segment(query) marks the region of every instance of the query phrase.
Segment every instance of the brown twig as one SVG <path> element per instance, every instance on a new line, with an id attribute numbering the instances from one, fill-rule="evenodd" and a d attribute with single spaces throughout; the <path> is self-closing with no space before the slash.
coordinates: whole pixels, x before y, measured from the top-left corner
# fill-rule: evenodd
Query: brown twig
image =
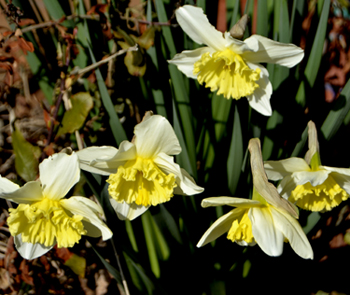
<path id="1" fill-rule="evenodd" d="M 129 49 L 124 49 L 120 50 L 117 52 L 102 60 L 88 66 L 80 70 L 76 73 L 73 74 L 81 75 L 85 74 L 85 73 L 90 71 L 99 66 L 108 62 L 116 57 L 125 53 L 129 51 L 137 51 L 138 49 L 137 44 L 133 46 L 128 48 Z"/>
<path id="2" fill-rule="evenodd" d="M 146 24 L 154 26 L 167 26 L 176 27 L 179 25 L 177 24 L 171 24 L 170 21 L 166 22 L 154 22 L 145 20 L 141 20 L 136 18 L 129 18 L 124 16 L 120 16 L 120 18 L 124 20 L 137 22 L 142 24 Z M 23 33 L 38 29 L 43 28 L 59 25 L 61 24 L 62 20 L 57 21 L 51 20 L 53 21 L 49 21 L 29 26 L 20 30 L 23 32 Z M 100 19 L 99 15 L 73 15 L 75 14 L 68 16 L 63 20 L 71 20 L 76 18 L 83 19 L 87 19 L 99 21 Z"/>
<path id="3" fill-rule="evenodd" d="M 156 22 L 144 20 L 139 19 L 130 17 L 126 17 L 122 15 L 120 15 L 120 18 L 124 20 L 137 22 L 139 23 L 146 24 L 154 26 L 167 26 L 176 27 L 179 25 L 177 24 L 172 24 L 171 25 L 170 20 L 166 22 Z"/>
<path id="4" fill-rule="evenodd" d="M 55 21 L 54 20 L 41 23 L 29 26 L 25 28 L 21 29 L 23 33 L 34 30 L 38 29 L 52 26 L 59 25 L 65 20 L 71 20 L 76 18 L 83 19 L 89 19 L 99 21 L 100 17 L 97 15 L 71 15 L 69 16 L 68 16 L 64 19 L 63 20 Z"/>
<path id="5" fill-rule="evenodd" d="M 111 241 L 114 253 L 115 254 L 118 266 L 122 281 L 124 287 L 125 295 L 130 295 L 129 288 L 128 290 L 128 285 L 124 275 L 120 261 L 119 256 L 116 249 L 113 238 L 112 237 Z"/>

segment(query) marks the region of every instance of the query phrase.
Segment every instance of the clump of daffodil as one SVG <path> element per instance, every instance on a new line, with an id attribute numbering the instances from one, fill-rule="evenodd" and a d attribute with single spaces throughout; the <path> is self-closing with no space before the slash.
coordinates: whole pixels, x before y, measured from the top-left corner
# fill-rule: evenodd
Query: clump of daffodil
<path id="1" fill-rule="evenodd" d="M 59 153 L 49 157 L 42 162 L 39 166 L 40 178 L 36 181 L 31 181 L 20 187 L 16 184 L 5 178 L 0 177 L 0 197 L 9 200 L 18 204 L 17 209 L 9 209 L 10 213 L 7 221 L 11 235 L 14 236 L 15 245 L 21 256 L 27 259 L 33 259 L 44 254 L 57 244 L 57 248 L 66 247 L 71 247 L 78 243 L 82 235 L 97 237 L 102 235 L 103 240 L 111 238 L 112 233 L 99 217 L 103 212 L 101 207 L 89 199 L 82 197 L 76 196 L 65 199 L 64 198 L 69 191 L 80 179 L 80 172 L 78 158 L 74 152 L 70 155 L 63 153 Z"/>
<path id="2" fill-rule="evenodd" d="M 259 63 L 273 63 L 288 67 L 293 67 L 302 60 L 304 53 L 302 49 L 292 44 L 285 44 L 274 41 L 259 35 L 253 35 L 243 41 L 233 38 L 229 31 L 223 34 L 212 26 L 201 8 L 188 5 L 184 5 L 175 11 L 177 21 L 182 28 L 196 43 L 208 45 L 194 50 L 188 50 L 176 55 L 168 62 L 175 65 L 187 76 L 191 78 L 197 79 L 200 84 L 204 84 L 212 91 L 217 91 L 217 94 L 221 94 L 228 99 L 231 98 L 238 100 L 242 97 L 246 97 L 251 107 L 263 115 L 270 116 L 272 113 L 270 102 L 270 98 L 273 90 L 269 78 L 268 70 Z"/>
<path id="3" fill-rule="evenodd" d="M 259 139 L 251 139 L 249 143 L 249 150 L 251 154 L 251 166 L 253 177 L 253 194 L 252 199 L 246 199 L 230 197 L 215 197 L 202 200 L 202 207 L 216 206 L 229 205 L 227 206 L 237 207 L 221 217 L 210 226 L 198 243 L 196 247 L 200 247 L 214 240 L 227 232 L 227 238 L 232 241 L 244 246 L 258 244 L 265 253 L 271 256 L 278 256 L 282 254 L 283 250 L 283 243 L 288 241 L 295 252 L 304 259 L 313 258 L 313 252 L 309 242 L 296 218 L 298 217 L 297 209 L 288 201 L 280 197 L 274 185 L 268 182 L 263 166 Z"/>
<path id="4" fill-rule="evenodd" d="M 316 126 L 311 120 L 308 124 L 309 149 L 305 156 L 305 159 L 294 157 L 279 161 L 266 161 L 264 165 L 269 179 L 274 180 L 282 180 L 278 187 L 281 196 L 294 203 L 301 208 L 313 211 L 328 211 L 337 206 L 343 201 L 349 199 L 350 189 L 350 169 L 344 168 L 336 168 L 321 165 Z"/>
<path id="5" fill-rule="evenodd" d="M 153 115 L 152 112 L 147 112 L 141 123 L 135 126 L 134 133 L 135 135 L 132 142 L 124 141 L 120 144 L 119 149 L 110 146 L 94 147 L 90 147 L 77 152 L 80 162 L 81 169 L 91 172 L 109 176 L 107 181 L 109 184 L 108 189 L 111 203 L 117 213 L 119 218 L 132 220 L 144 212 L 152 205 L 154 206 L 169 201 L 175 194 L 192 195 L 202 192 L 203 188 L 197 186 L 191 176 L 174 161 L 173 155 L 177 155 L 182 151 L 178 140 L 172 127 L 167 119 L 159 115 Z"/>

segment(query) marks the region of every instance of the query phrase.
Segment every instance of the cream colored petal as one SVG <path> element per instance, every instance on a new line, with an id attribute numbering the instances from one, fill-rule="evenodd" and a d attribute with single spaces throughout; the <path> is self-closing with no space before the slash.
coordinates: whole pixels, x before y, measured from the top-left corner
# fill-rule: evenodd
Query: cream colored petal
<path id="1" fill-rule="evenodd" d="M 203 208 L 215 206 L 221 206 L 226 205 L 234 207 L 244 208 L 257 207 L 262 205 L 259 201 L 241 198 L 229 197 L 224 197 L 226 196 L 222 197 L 214 197 L 203 199 L 201 205 Z"/>
<path id="2" fill-rule="evenodd" d="M 77 152 L 80 164 L 80 168 L 83 170 L 98 174 L 105 175 L 109 175 L 116 172 L 119 166 L 124 164 L 128 160 L 134 159 L 136 156 L 136 148 L 134 144 L 128 141 L 124 141 L 120 144 L 119 151 L 117 148 L 109 146 L 95 147 L 89 147 Z"/>
<path id="3" fill-rule="evenodd" d="M 226 47 L 231 49 L 234 52 L 241 55 L 242 54 L 245 52 L 249 51 L 250 52 L 254 52 L 258 50 L 259 48 L 259 42 L 257 41 L 254 42 L 253 39 L 249 44 L 243 41 L 236 39 L 231 36 L 229 32 L 225 32 L 224 35 L 224 37 L 226 41 Z"/>
<path id="4" fill-rule="evenodd" d="M 264 252 L 270 256 L 280 256 L 283 251 L 283 243 L 284 239 L 283 235 L 280 230 L 275 227 L 273 218 L 270 212 L 270 208 L 251 208 L 248 213 L 248 216 L 252 224 L 252 232 L 255 239 L 257 243 Z"/>
<path id="5" fill-rule="evenodd" d="M 290 196 L 292 191 L 296 188 L 297 185 L 291 176 L 290 175 L 285 177 L 284 177 L 282 181 L 280 183 L 277 188 L 278 192 L 283 198 L 288 200 L 289 196 Z"/>
<path id="6" fill-rule="evenodd" d="M 214 49 L 218 51 L 225 49 L 226 41 L 223 37 L 222 33 L 216 30 L 215 27 L 210 24 L 206 16 L 201 8 L 188 5 L 184 5 L 175 11 L 177 21 L 186 34 L 190 36 L 192 40 L 199 44 L 205 44 Z"/>
<path id="7" fill-rule="evenodd" d="M 212 53 L 216 51 L 215 50 L 209 47 L 202 47 L 197 49 L 193 50 L 184 51 L 179 54 L 177 54 L 170 60 L 167 61 L 171 64 L 172 64 L 176 65 L 178 69 L 188 77 L 196 79 L 197 75 L 193 74 L 194 64 L 196 62 L 201 58 L 202 54 L 208 52 Z"/>
<path id="8" fill-rule="evenodd" d="M 112 237 L 113 233 L 111 231 L 100 218 L 99 214 L 103 213 L 102 208 L 97 204 L 88 198 L 75 196 L 68 199 L 64 199 L 59 202 L 65 209 L 69 211 L 74 215 L 78 215 L 83 217 L 85 222 L 89 222 L 93 226 L 99 230 L 103 240 L 106 240 Z M 96 236 L 95 231 L 93 231 L 91 236 Z M 87 236 L 89 236 L 89 232 L 87 232 Z"/>
<path id="9" fill-rule="evenodd" d="M 47 247 L 43 245 L 38 243 L 34 244 L 23 242 L 21 238 L 21 234 L 20 234 L 14 237 L 14 239 L 15 245 L 17 250 L 23 258 L 29 260 L 37 258 L 45 254 L 53 248 L 54 246 Z"/>
<path id="10" fill-rule="evenodd" d="M 160 153 L 164 153 L 170 155 L 176 155 L 181 152 L 181 148 L 178 140 L 173 128 L 165 117 L 158 115 L 154 115 L 146 118 L 140 123 L 135 126 L 134 132 L 136 137 L 134 142 L 137 150 L 137 155 L 144 158 L 151 158 L 156 157 Z"/>
<path id="11" fill-rule="evenodd" d="M 272 63 L 277 64 L 288 67 L 292 67 L 299 63 L 303 59 L 304 55 L 304 51 L 299 47 L 292 44 L 288 44 L 277 42 L 262 36 L 258 35 L 253 35 L 250 37 L 243 41 L 249 46 L 253 43 L 259 42 L 259 48 L 256 52 L 252 52 L 246 51 L 241 55 L 248 61 L 254 63 Z"/>
<path id="12" fill-rule="evenodd" d="M 78 156 L 74 153 L 70 155 L 63 153 L 59 153 L 53 155 L 46 159 L 39 165 L 40 181 L 42 185 L 43 191 L 44 196 L 54 200 L 58 200 L 64 197 L 73 186 L 79 181 L 80 177 L 80 170 L 79 165 Z"/>
<path id="13" fill-rule="evenodd" d="M 20 188 L 19 185 L 18 185 L 6 178 L 0 175 L 0 198 L 2 193 L 10 193 Z"/>
<path id="14" fill-rule="evenodd" d="M 256 138 L 252 138 L 249 142 L 248 148 L 250 152 L 251 156 L 251 168 L 253 176 L 253 184 L 256 190 L 269 204 L 278 208 L 279 209 L 289 213 L 294 217 L 298 218 L 298 213 L 294 205 L 285 199 L 281 197 L 278 193 L 276 188 L 273 184 L 269 183 L 264 169 L 261 152 L 260 140 Z"/>
<path id="15" fill-rule="evenodd" d="M 232 210 L 215 221 L 204 234 L 201 238 L 199 242 L 197 243 L 197 247 L 201 247 L 213 241 L 219 237 L 227 232 L 228 232 L 232 225 L 232 222 L 236 219 L 240 217 L 245 211 L 245 209 L 242 209 L 239 208 Z"/>
<path id="16" fill-rule="evenodd" d="M 32 181 L 27 183 L 23 186 L 14 191 L 10 192 L 6 192 L 0 193 L 0 198 L 3 198 L 11 201 L 15 203 L 31 204 L 35 202 L 41 201 L 43 197 L 42 190 L 40 183 L 36 181 Z"/>
<path id="17" fill-rule="evenodd" d="M 110 167 L 117 168 L 120 166 L 120 163 L 124 163 L 129 160 L 135 159 L 137 155 L 136 150 L 134 143 L 128 141 L 124 141 L 120 144 L 118 152 L 113 155 L 110 159 L 106 161 Z"/>
<path id="18" fill-rule="evenodd" d="M 311 246 L 305 234 L 298 221 L 288 214 L 285 214 L 271 207 L 271 214 L 272 214 L 275 226 L 277 227 L 288 240 L 291 246 L 296 253 L 301 257 L 305 259 L 313 259 L 313 251 Z"/>
<path id="19" fill-rule="evenodd" d="M 310 167 L 309 166 L 304 159 L 300 158 L 299 158 L 294 157 L 283 160 L 277 161 L 265 161 L 264 164 L 264 168 L 266 173 L 268 177 L 268 179 L 275 181 L 279 180 L 287 176 L 287 175 L 291 175 L 293 172 L 310 171 L 311 171 Z"/>
<path id="20" fill-rule="evenodd" d="M 173 173 L 176 179 L 177 188 L 176 192 L 177 194 L 192 195 L 200 193 L 204 191 L 204 189 L 196 184 L 194 180 L 184 169 L 180 168 L 179 164 L 174 163 L 174 158 L 163 153 L 161 153 L 154 159 L 154 163 L 165 173 L 168 174 Z"/>
<path id="21" fill-rule="evenodd" d="M 336 174 L 341 174 L 345 177 L 349 179 L 350 182 L 350 169 L 348 168 L 340 168 L 325 166 L 321 166 L 318 168 L 333 172 L 338 173 Z"/>
<path id="22" fill-rule="evenodd" d="M 94 147 L 89 147 L 81 150 L 76 153 L 79 159 L 80 167 L 83 170 L 88 171 L 94 173 L 105 175 L 109 175 L 111 173 L 115 172 L 115 168 L 111 168 L 107 165 L 107 161 L 111 159 L 118 151 L 118 149 L 108 146 L 104 146 L 98 147 L 92 146 Z"/>
<path id="23" fill-rule="evenodd" d="M 267 71 L 264 67 L 260 65 L 256 65 L 249 63 L 248 62 L 249 67 L 253 69 L 260 68 L 264 74 L 261 74 L 261 78 L 257 81 L 256 82 L 259 86 L 259 88 L 255 89 L 254 93 L 250 95 L 247 96 L 248 102 L 251 107 L 252 108 L 261 114 L 267 116 L 271 116 L 272 114 L 272 110 L 270 102 L 270 99 L 273 91 L 271 82 L 269 81 L 268 72 L 265 76 L 265 70 L 267 73 Z"/>
<path id="24" fill-rule="evenodd" d="M 130 221 L 136 218 L 141 215 L 148 210 L 150 206 L 146 207 L 144 206 L 134 204 L 136 203 L 129 204 L 125 202 L 121 203 L 120 203 L 115 200 L 111 198 L 110 197 L 110 202 L 112 206 L 117 214 L 118 218 L 121 220 L 130 220 Z"/>
<path id="25" fill-rule="evenodd" d="M 309 171 L 295 172 L 291 175 L 297 185 L 301 185 L 310 182 L 312 186 L 316 186 L 323 183 L 328 177 L 328 176 L 331 172 L 332 171 L 323 170 L 320 170 L 316 171 Z"/>

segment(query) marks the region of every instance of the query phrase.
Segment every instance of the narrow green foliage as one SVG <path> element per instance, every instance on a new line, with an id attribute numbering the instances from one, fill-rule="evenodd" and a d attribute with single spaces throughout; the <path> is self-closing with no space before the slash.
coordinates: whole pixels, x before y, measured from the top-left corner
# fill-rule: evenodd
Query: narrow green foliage
<path id="1" fill-rule="evenodd" d="M 96 247 L 95 247 L 90 243 L 92 247 L 96 254 L 104 265 L 108 271 L 118 282 L 121 288 L 123 286 L 121 277 L 120 272 L 116 269 L 109 263 L 107 262 L 101 254 Z"/>
<path id="2" fill-rule="evenodd" d="M 227 170 L 228 186 L 230 191 L 233 196 L 235 192 L 239 181 L 243 162 L 244 151 L 243 148 L 243 139 L 241 125 L 240 118 L 237 106 L 235 106 L 233 128 L 230 146 L 227 163 Z"/>
<path id="3" fill-rule="evenodd" d="M 152 232 L 152 224 L 151 220 L 152 216 L 151 217 L 148 211 L 146 211 L 141 217 L 143 229 L 144 233 L 150 262 L 152 271 L 154 275 L 158 278 L 160 277 L 160 269 L 156 249 L 154 238 L 154 236 Z"/>
<path id="4" fill-rule="evenodd" d="M 136 263 L 125 253 L 124 254 L 124 255 L 128 268 L 133 283 L 137 288 L 138 290 L 143 291 L 143 294 L 153 294 L 155 287 L 151 280 L 146 274 L 144 270 L 141 265 Z"/>
<path id="5" fill-rule="evenodd" d="M 169 65 L 169 69 L 171 80 L 172 86 L 174 90 L 176 106 L 177 107 L 182 124 L 182 128 L 191 163 L 192 171 L 196 171 L 196 159 L 195 146 L 194 125 L 191 107 L 189 98 L 185 85 L 183 76 L 177 69 L 174 65 Z M 170 53 L 170 59 L 177 53 L 171 31 L 169 27 L 163 25 L 162 30 L 164 39 Z M 167 22 L 168 18 L 162 0 L 156 0 L 156 9 L 159 21 L 163 22 Z"/>
<path id="6" fill-rule="evenodd" d="M 317 76 L 321 61 L 323 48 L 324 43 L 326 34 L 328 16 L 330 7 L 330 0 L 325 0 L 322 7 L 322 11 L 321 15 L 314 40 L 310 54 L 307 63 L 304 74 L 306 79 L 301 82 L 296 98 L 297 103 L 301 105 L 301 106 L 305 106 L 306 102 L 306 92 L 308 88 L 313 88 Z M 320 6 L 321 1 L 319 1 L 318 6 L 319 8 Z"/>
<path id="7" fill-rule="evenodd" d="M 350 109 L 350 81 L 349 79 L 336 102 L 321 127 L 321 130 L 325 139 L 330 140 L 336 133 L 340 127 L 344 120 Z"/>
<path id="8" fill-rule="evenodd" d="M 43 0 L 44 4 L 53 20 L 60 20 L 61 18 L 66 16 L 59 1 L 55 0 Z M 74 22 L 69 20 L 66 20 L 62 22 L 62 25 L 68 27 L 74 27 Z"/>
<path id="9" fill-rule="evenodd" d="M 262 1 L 258 1 L 258 6 L 257 13 L 256 18 L 257 16 L 257 34 L 267 37 L 268 37 L 268 17 L 267 0 L 260 0 Z"/>

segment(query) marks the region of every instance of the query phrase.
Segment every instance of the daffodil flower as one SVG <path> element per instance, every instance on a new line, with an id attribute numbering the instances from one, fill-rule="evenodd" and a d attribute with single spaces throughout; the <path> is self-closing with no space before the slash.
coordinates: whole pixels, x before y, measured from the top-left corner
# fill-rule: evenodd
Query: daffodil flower
<path id="1" fill-rule="evenodd" d="M 131 220 L 143 213 L 152 205 L 154 206 L 169 201 L 176 194 L 190 195 L 197 194 L 203 191 L 203 188 L 196 185 L 192 177 L 183 169 L 178 164 L 174 163 L 173 155 L 179 154 L 181 150 L 178 140 L 172 127 L 166 118 L 159 115 L 152 115 L 152 112 L 147 112 L 142 122 L 135 126 L 134 132 L 135 136 L 132 142 L 124 141 L 120 144 L 119 149 L 110 146 L 94 147 L 90 147 L 77 152 L 80 162 L 81 169 L 98 174 L 110 176 L 107 181 L 109 183 L 108 190 L 111 203 L 118 215 L 119 219 L 127 219 Z"/>
<path id="2" fill-rule="evenodd" d="M 270 99 L 272 92 L 272 86 L 269 80 L 269 72 L 259 63 L 273 63 L 288 67 L 293 67 L 302 60 L 304 53 L 302 49 L 292 44 L 283 44 L 258 35 L 253 35 L 243 41 L 233 38 L 228 31 L 223 34 L 212 26 L 201 8 L 187 5 L 178 8 L 175 12 L 177 21 L 186 34 L 190 36 L 196 43 L 208 45 L 194 50 L 188 50 L 176 55 L 168 62 L 175 65 L 188 77 L 196 79 L 202 86 L 203 82 L 212 91 L 217 91 L 217 94 L 221 94 L 228 99 L 232 98 L 237 100 L 246 96 L 251 107 L 260 113 L 266 116 L 271 116 L 272 112 L 270 103 Z"/>
<path id="3" fill-rule="evenodd" d="M 303 209 L 314 211 L 328 211 L 349 198 L 350 190 L 350 169 L 346 168 L 336 168 L 321 165 L 316 126 L 311 120 L 308 124 L 309 144 L 309 149 L 304 159 L 295 157 L 279 161 L 266 161 L 264 166 L 269 179 L 276 181 L 282 179 L 278 186 L 278 190 L 282 196 Z"/>
<path id="4" fill-rule="evenodd" d="M 251 155 L 251 166 L 253 177 L 253 195 L 252 199 L 246 199 L 230 197 L 215 197 L 202 200 L 202 207 L 216 206 L 229 205 L 227 206 L 237 207 L 221 217 L 210 226 L 198 243 L 197 248 L 211 242 L 223 234 L 228 233 L 227 238 L 232 241 L 244 246 L 258 244 L 263 251 L 270 256 L 278 256 L 282 254 L 283 250 L 283 242 L 288 241 L 295 252 L 304 259 L 313 258 L 313 252 L 309 242 L 297 220 L 294 218 L 298 216 L 296 208 L 288 201 L 280 197 L 274 185 L 268 182 L 263 166 L 259 139 L 250 139 L 249 148 Z"/>
<path id="5" fill-rule="evenodd" d="M 66 247 L 71 247 L 78 243 L 82 235 L 94 237 L 102 236 L 103 240 L 111 239 L 112 233 L 99 217 L 103 212 L 101 207 L 92 201 L 84 197 L 75 196 L 65 200 L 64 198 L 71 188 L 79 181 L 80 173 L 78 158 L 76 154 L 69 155 L 64 153 L 59 153 L 51 156 L 43 161 L 39 166 L 40 178 L 36 181 L 31 181 L 20 187 L 16 184 L 5 178 L 0 177 L 0 197 L 9 200 L 18 204 L 17 209 L 9 209 L 10 213 L 7 221 L 11 235 L 14 236 L 15 244 L 18 251 L 24 259 L 33 259 L 44 254 L 57 244 L 57 248 Z"/>

